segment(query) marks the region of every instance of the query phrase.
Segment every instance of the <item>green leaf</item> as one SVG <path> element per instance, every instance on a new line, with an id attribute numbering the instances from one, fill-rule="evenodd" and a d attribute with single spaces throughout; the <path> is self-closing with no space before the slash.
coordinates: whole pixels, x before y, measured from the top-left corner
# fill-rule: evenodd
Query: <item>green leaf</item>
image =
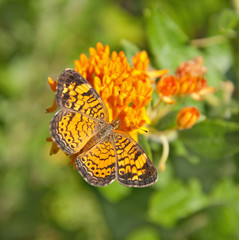
<path id="1" fill-rule="evenodd" d="M 174 181 L 164 189 L 158 192 L 156 192 L 152 195 L 151 202 L 149 210 L 149 216 L 152 221 L 163 225 L 167 227 L 173 226 L 178 220 L 188 216 L 197 211 L 205 207 L 208 202 L 206 197 L 202 193 L 200 183 L 196 180 L 191 179 L 188 186 L 183 185 L 182 181 Z"/>
<path id="2" fill-rule="evenodd" d="M 166 44 L 167 45 L 175 46 L 184 43 L 188 41 L 188 37 L 187 36 L 180 28 L 177 24 L 177 23 L 172 20 L 167 14 L 157 9 L 152 9 L 151 11 L 149 10 L 146 12 L 148 32 L 155 42 L 156 39 L 157 41 L 157 45 L 161 46 Z"/>
<path id="3" fill-rule="evenodd" d="M 187 36 L 173 20 L 169 16 L 162 12 L 157 9 L 152 9 L 154 10 L 149 10 L 145 13 L 147 26 L 147 34 L 150 47 L 153 55 L 154 55 L 156 62 L 160 67 L 165 68 L 174 69 L 183 61 L 201 54 L 195 48 L 190 46 L 186 46 L 185 43 L 189 40 Z"/>
<path id="4" fill-rule="evenodd" d="M 178 111 L 171 110 L 173 111 L 170 112 L 162 118 L 156 123 L 155 127 L 158 131 L 162 131 L 167 130 L 176 126 L 176 117 L 178 113 Z"/>
<path id="5" fill-rule="evenodd" d="M 131 189 L 133 188 L 126 187 L 120 184 L 116 181 L 113 182 L 113 183 L 109 185 L 102 188 L 99 188 L 99 192 L 101 192 L 101 193 L 105 198 L 111 202 L 117 202 L 129 195 L 131 193 Z"/>
<path id="6" fill-rule="evenodd" d="M 237 12 L 231 9 L 224 9 L 220 14 L 218 18 L 218 22 L 217 22 L 219 29 L 222 33 L 227 33 L 228 31 L 233 29 L 238 25 L 239 21 L 239 16 Z"/>
<path id="7" fill-rule="evenodd" d="M 138 228 L 129 234 L 129 236 L 125 239 L 128 240 L 150 240 L 148 239 L 153 240 L 160 240 L 160 238 L 159 238 L 157 230 L 151 227 L 142 227 L 144 228 L 140 227 L 142 228 Z"/>
<path id="8" fill-rule="evenodd" d="M 135 56 L 138 51 L 139 53 L 140 49 L 138 47 L 131 42 L 125 39 L 124 38 L 121 42 L 122 45 L 126 56 L 129 63 L 132 65 L 132 60 L 133 56 Z"/>
<path id="9" fill-rule="evenodd" d="M 191 152 L 209 160 L 214 159 L 219 159 L 232 156 L 239 152 L 239 124 L 232 122 L 228 122 L 221 120 L 207 120 L 196 125 L 190 130 L 184 130 L 179 133 L 179 138 Z"/>
<path id="10" fill-rule="evenodd" d="M 235 204 L 239 205 L 238 201 L 239 197 L 239 192 L 237 187 L 236 187 L 231 179 L 226 179 L 226 180 L 219 182 L 219 183 L 214 189 L 210 197 L 212 201 L 218 204 Z M 227 194 L 224 193 L 226 192 Z"/>
<path id="11" fill-rule="evenodd" d="M 108 202 L 103 199 L 100 199 L 101 201 L 102 210 L 106 219 L 111 230 L 113 235 L 113 239 L 125 239 L 132 230 L 136 229 L 147 223 L 146 219 L 146 215 L 148 206 L 149 199 L 152 193 L 152 188 L 148 187 L 143 189 L 131 188 L 131 194 L 120 201 L 116 203 Z"/>
<path id="12" fill-rule="evenodd" d="M 211 195 L 209 196 L 211 204 L 209 205 L 212 207 L 203 210 L 200 214 L 207 220 L 207 224 L 205 224 L 193 234 L 192 239 L 204 239 L 208 240 L 213 239 L 238 239 L 239 235 L 238 229 L 239 213 L 239 201 L 238 203 L 239 195 L 238 188 L 231 179 L 226 179 L 226 180 L 219 182 L 215 187 Z"/>

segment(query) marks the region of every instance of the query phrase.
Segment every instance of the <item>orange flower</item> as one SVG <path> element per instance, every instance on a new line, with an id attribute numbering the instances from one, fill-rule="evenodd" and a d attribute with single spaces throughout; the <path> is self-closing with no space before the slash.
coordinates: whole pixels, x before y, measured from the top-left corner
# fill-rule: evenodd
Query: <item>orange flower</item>
<path id="1" fill-rule="evenodd" d="M 53 81 L 53 79 L 49 77 L 48 78 L 48 82 L 53 92 L 54 91 L 55 93 L 56 89 L 57 81 Z M 52 106 L 47 109 L 46 110 L 47 113 L 50 113 L 56 110 L 57 108 L 57 106 L 55 101 L 55 99 L 52 105 Z"/>
<path id="2" fill-rule="evenodd" d="M 203 66 L 203 57 L 199 56 L 195 58 L 190 60 L 187 62 L 182 62 L 178 68 L 177 68 L 175 72 L 177 77 L 179 77 L 179 78 L 186 75 L 195 76 L 203 76 L 207 72 L 207 68 Z"/>
<path id="3" fill-rule="evenodd" d="M 177 124 L 180 129 L 187 129 L 192 127 L 196 122 L 200 115 L 200 112 L 196 109 L 198 108 L 192 107 L 186 107 L 181 110 L 180 111 L 177 116 Z"/>
<path id="4" fill-rule="evenodd" d="M 142 127 L 145 123 L 149 123 L 150 121 L 147 115 L 145 107 L 151 100 L 153 89 L 151 85 L 150 77 L 147 71 L 149 64 L 149 60 L 146 51 L 138 52 L 133 58 L 133 66 L 130 65 L 123 51 L 110 53 L 110 49 L 108 45 L 104 46 L 100 43 L 97 43 L 96 48 L 89 48 L 89 58 L 84 54 L 80 55 L 79 59 L 74 61 L 75 66 L 75 70 L 79 72 L 96 90 L 102 98 L 108 108 L 110 121 L 118 117 L 122 122 L 120 129 L 127 132 L 137 141 L 137 129 Z M 56 82 L 49 78 L 49 83 L 53 91 L 55 91 Z M 152 71 L 149 73 L 158 76 L 162 75 L 166 71 Z M 49 112 L 54 111 L 57 105 L 53 104 L 53 106 L 47 110 Z"/>
<path id="5" fill-rule="evenodd" d="M 204 77 L 200 76 L 193 77 L 189 75 L 183 75 L 179 80 L 180 89 L 179 91 L 179 95 L 183 95 L 190 94 L 196 92 L 198 92 L 205 87 L 206 87 L 207 83 L 206 79 Z"/>
<path id="6" fill-rule="evenodd" d="M 111 121 L 117 117 L 122 121 L 121 129 L 127 132 L 136 139 L 135 128 L 139 128 L 149 121 L 144 107 L 151 101 L 151 97 L 153 90 L 150 83 L 150 78 L 146 71 L 149 64 L 149 60 L 146 51 L 138 52 L 134 58 L 133 56 L 133 66 L 131 67 L 123 51 L 116 53 L 114 50 L 110 55 L 110 49 L 108 45 L 104 46 L 100 43 L 97 43 L 96 48 L 89 48 L 90 55 L 89 59 L 85 54 L 81 54 L 79 60 L 75 60 L 75 70 L 87 79 L 100 95 L 108 108 L 110 121 Z"/>
<path id="7" fill-rule="evenodd" d="M 176 76 L 169 76 L 167 77 L 163 76 L 157 84 L 157 91 L 163 101 L 167 103 L 172 103 L 176 102 L 170 96 L 185 95 L 189 95 L 196 100 L 202 100 L 205 95 L 215 92 L 216 89 L 208 86 L 207 81 L 204 75 L 207 71 L 206 67 L 202 66 L 203 64 L 203 57 L 197 57 L 187 62 L 183 62 L 175 71 Z"/>
<path id="8" fill-rule="evenodd" d="M 204 76 L 207 71 L 206 67 L 203 66 L 203 58 L 200 56 L 186 62 L 183 62 L 175 71 L 176 75 L 179 79 L 180 89 L 179 94 L 181 95 L 190 94 L 193 99 L 198 100 L 202 100 L 205 95 L 208 94 L 215 92 L 216 89 L 208 86 L 206 78 L 204 78 Z"/>
<path id="9" fill-rule="evenodd" d="M 175 76 L 169 75 L 171 76 L 163 77 L 157 82 L 156 90 L 161 97 L 164 102 L 169 103 L 171 104 L 175 102 L 171 97 L 177 94 L 179 90 L 179 84 L 178 80 Z"/>

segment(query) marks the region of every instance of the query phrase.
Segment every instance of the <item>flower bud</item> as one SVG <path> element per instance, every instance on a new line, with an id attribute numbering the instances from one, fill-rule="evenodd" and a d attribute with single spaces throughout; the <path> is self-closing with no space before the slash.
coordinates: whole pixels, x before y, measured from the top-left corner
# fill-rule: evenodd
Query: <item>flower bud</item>
<path id="1" fill-rule="evenodd" d="M 198 108 L 192 107 L 186 107 L 181 110 L 180 111 L 177 116 L 177 124 L 180 129 L 188 129 L 192 127 L 196 122 L 200 115 L 200 112 L 196 109 Z"/>

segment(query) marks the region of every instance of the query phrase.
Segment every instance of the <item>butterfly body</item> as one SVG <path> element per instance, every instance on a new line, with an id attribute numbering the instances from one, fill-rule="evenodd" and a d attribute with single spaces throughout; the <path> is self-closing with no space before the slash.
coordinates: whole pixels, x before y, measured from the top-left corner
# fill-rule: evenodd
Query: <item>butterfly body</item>
<path id="1" fill-rule="evenodd" d="M 136 141 L 127 134 L 118 130 L 117 129 L 120 123 L 119 119 L 109 122 L 108 111 L 102 99 L 92 86 L 78 73 L 71 69 L 66 69 L 60 76 L 57 84 L 56 95 L 56 104 L 61 108 L 52 119 L 50 123 L 50 131 L 53 141 L 66 153 L 70 155 L 74 154 L 77 157 L 75 161 L 77 169 L 84 179 L 90 184 L 94 186 L 104 186 L 109 184 L 116 179 L 123 185 L 137 187 L 145 187 L 154 183 L 157 179 L 157 172 L 152 163 L 146 154 Z"/>
<path id="2" fill-rule="evenodd" d="M 85 152 L 87 151 L 97 144 L 105 138 L 109 138 L 112 133 L 113 130 L 119 126 L 119 121 L 116 121 L 114 120 L 110 123 L 104 123 L 100 128 L 99 126 L 99 131 L 91 138 L 90 139 L 85 145 L 82 149 L 81 152 Z"/>

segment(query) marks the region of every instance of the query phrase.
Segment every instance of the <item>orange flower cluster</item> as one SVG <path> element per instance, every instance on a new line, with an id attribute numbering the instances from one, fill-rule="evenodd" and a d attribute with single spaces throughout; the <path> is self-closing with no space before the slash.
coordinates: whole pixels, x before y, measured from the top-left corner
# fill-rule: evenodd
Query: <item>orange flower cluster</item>
<path id="1" fill-rule="evenodd" d="M 172 96 L 179 96 L 191 94 L 189 95 L 196 100 L 200 100 L 207 94 L 215 92 L 215 88 L 210 87 L 207 85 L 207 81 L 204 76 L 207 70 L 203 65 L 203 57 L 197 57 L 187 62 L 183 62 L 175 71 L 175 76 L 172 75 L 168 76 L 164 76 L 158 81 L 156 89 L 162 100 L 167 103 L 171 104 L 175 102 Z"/>
<path id="2" fill-rule="evenodd" d="M 153 122 L 159 121 L 160 118 L 168 113 L 171 109 L 168 104 L 165 108 L 159 109 L 161 101 L 171 104 L 175 102 L 175 97 L 188 95 L 197 100 L 201 100 L 204 95 L 215 92 L 215 88 L 209 87 L 204 76 L 207 70 L 203 65 L 203 57 L 197 57 L 187 62 L 183 62 L 176 70 L 174 75 L 167 75 L 169 70 L 156 70 L 148 71 L 149 59 L 146 51 L 139 52 L 132 58 L 132 65 L 130 65 L 123 51 L 117 52 L 111 52 L 108 45 L 103 46 L 101 43 L 97 43 L 96 48 L 91 47 L 89 50 L 89 58 L 84 54 L 80 55 L 79 59 L 74 61 L 76 71 L 80 73 L 95 89 L 99 94 L 105 103 L 109 113 L 109 122 L 117 118 L 121 120 L 120 130 L 129 133 L 137 142 L 139 129 L 145 124 L 151 122 L 146 112 L 146 105 L 152 100 L 153 87 L 150 85 L 155 82 L 150 80 L 161 77 L 156 86 L 156 90 L 160 97 L 160 100 L 151 106 L 148 110 L 151 110 Z M 186 107 L 179 111 L 177 118 L 177 127 L 174 127 L 170 130 L 191 128 L 196 122 L 200 115 L 199 111 L 194 107 Z M 169 151 L 168 141 L 162 133 L 160 136 L 163 146 L 163 151 L 159 166 L 161 170 L 165 169 L 165 163 L 167 159 Z M 48 77 L 48 81 L 53 91 L 56 91 L 57 82 Z M 59 149 L 57 145 L 53 141 L 50 153 L 55 154 Z M 57 107 L 55 100 L 53 104 L 46 112 L 53 112 Z M 71 155 L 72 162 L 70 164 L 74 163 L 75 155 Z M 52 141 L 50 137 L 47 141 Z"/>
<path id="3" fill-rule="evenodd" d="M 118 117 L 122 122 L 120 129 L 130 134 L 133 138 L 137 140 L 137 128 L 141 127 L 146 123 L 150 122 L 146 112 L 145 106 L 151 101 L 151 97 L 153 90 L 151 86 L 149 76 L 146 71 L 149 64 L 149 60 L 146 51 L 138 52 L 133 58 L 133 66 L 131 67 L 123 51 L 118 52 L 113 51 L 110 55 L 110 49 L 108 45 L 104 46 L 100 43 L 97 43 L 96 48 L 90 48 L 89 51 L 90 54 L 89 59 L 85 54 L 81 54 L 79 60 L 75 60 L 75 70 L 79 72 L 85 79 L 87 79 L 100 95 L 108 108 L 110 121 Z"/>
<path id="4" fill-rule="evenodd" d="M 96 48 L 89 48 L 89 58 L 85 54 L 81 54 L 79 60 L 75 60 L 75 70 L 79 72 L 96 90 L 102 98 L 108 108 L 110 121 L 119 117 L 122 123 L 120 126 L 120 130 L 127 132 L 137 141 L 138 128 L 141 128 L 145 123 L 149 123 L 150 121 L 146 112 L 145 106 L 150 102 L 153 89 L 151 85 L 150 76 L 147 72 L 149 61 L 146 51 L 138 52 L 133 58 L 133 66 L 130 65 L 123 51 L 110 53 L 110 49 L 108 45 L 104 46 L 100 43 L 97 43 Z M 56 82 L 49 78 L 49 84 L 54 92 L 56 89 Z M 55 110 L 56 106 L 54 103 L 53 106 L 47 110 L 49 112 Z M 155 71 L 159 77 L 162 73 L 159 71 Z"/>

